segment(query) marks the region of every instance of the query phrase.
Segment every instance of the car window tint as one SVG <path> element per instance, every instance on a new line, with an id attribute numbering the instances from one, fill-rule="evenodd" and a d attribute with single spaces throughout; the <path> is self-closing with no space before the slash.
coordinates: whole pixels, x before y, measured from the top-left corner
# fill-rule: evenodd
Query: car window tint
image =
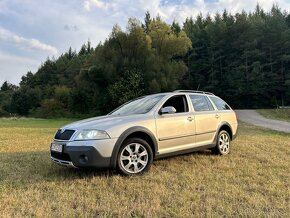
<path id="1" fill-rule="evenodd" d="M 217 97 L 210 96 L 210 98 L 217 108 L 219 110 L 230 110 L 230 108 L 227 104 L 226 102 L 221 99 Z"/>
<path id="2" fill-rule="evenodd" d="M 162 107 L 163 108 L 169 106 L 171 106 L 175 108 L 176 109 L 176 113 L 188 112 L 188 106 L 187 101 L 185 95 L 177 95 L 179 96 L 174 96 L 170 98 L 166 101 Z"/>
<path id="3" fill-rule="evenodd" d="M 208 104 L 206 97 L 202 95 L 190 95 L 190 98 L 195 111 L 210 111 L 214 110 L 213 106 Z"/>
<path id="4" fill-rule="evenodd" d="M 126 103 L 127 104 L 122 105 L 118 108 L 112 112 L 111 111 L 110 115 L 126 115 L 139 114 L 143 114 L 148 112 L 165 96 L 163 95 L 152 95 L 154 96 L 149 96 L 141 97 Z"/>
<path id="5" fill-rule="evenodd" d="M 206 100 L 208 104 L 210 111 L 211 111 L 215 110 L 211 102 L 208 98 L 209 97 L 205 97 Z"/>

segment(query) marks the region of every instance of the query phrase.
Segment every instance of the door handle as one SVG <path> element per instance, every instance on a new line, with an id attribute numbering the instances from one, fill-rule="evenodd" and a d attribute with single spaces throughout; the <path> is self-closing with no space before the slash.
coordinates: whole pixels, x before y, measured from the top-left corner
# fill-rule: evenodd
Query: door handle
<path id="1" fill-rule="evenodd" d="M 217 114 L 214 116 L 217 118 L 221 117 Z"/>
<path id="2" fill-rule="evenodd" d="M 193 119 L 192 117 L 188 117 L 187 120 L 191 122 Z"/>

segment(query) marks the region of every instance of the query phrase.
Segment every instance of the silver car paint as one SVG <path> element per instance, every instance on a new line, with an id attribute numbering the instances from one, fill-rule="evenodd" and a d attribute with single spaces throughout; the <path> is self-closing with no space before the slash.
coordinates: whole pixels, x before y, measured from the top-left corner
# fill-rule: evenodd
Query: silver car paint
<path id="1" fill-rule="evenodd" d="M 71 139 L 71 140 L 66 143 L 66 146 L 94 146 L 98 152 L 105 157 L 110 157 L 112 153 L 115 144 L 117 140 L 124 131 L 132 127 L 140 126 L 146 128 L 155 136 L 158 143 L 158 147 L 157 150 L 159 154 L 163 154 L 186 149 L 206 144 L 213 143 L 216 130 L 208 133 L 206 132 L 196 132 L 196 122 L 195 118 L 201 114 L 200 112 L 195 112 L 193 108 L 189 97 L 189 93 L 161 93 L 165 95 L 148 113 L 125 116 L 108 115 L 87 119 L 72 123 L 63 127 L 62 129 L 67 129 L 76 130 L 76 132 Z M 189 110 L 189 112 L 164 115 L 159 115 L 158 112 L 167 99 L 175 95 L 185 95 L 187 99 Z M 111 139 L 80 141 L 74 141 L 75 138 L 80 131 L 86 129 L 106 130 Z M 226 111 L 218 111 L 213 103 L 215 110 L 207 113 L 212 114 L 217 114 L 228 121 L 232 128 L 233 134 L 236 134 L 237 126 L 236 116 L 232 110 Z M 190 132 L 186 132 L 185 134 L 174 127 L 174 120 L 179 116 L 183 118 L 191 117 L 193 120 L 188 122 L 192 128 Z M 168 132 L 173 134 L 173 139 L 161 138 L 156 127 L 158 120 L 168 119 L 169 123 L 167 124 Z M 201 115 L 205 115 L 204 111 Z M 221 122 L 221 118 L 217 122 Z M 172 128 L 169 128 L 171 124 Z M 177 131 L 175 135 L 173 133 Z M 197 95 L 199 94 L 193 93 Z M 201 94 L 206 96 L 205 94 Z"/>

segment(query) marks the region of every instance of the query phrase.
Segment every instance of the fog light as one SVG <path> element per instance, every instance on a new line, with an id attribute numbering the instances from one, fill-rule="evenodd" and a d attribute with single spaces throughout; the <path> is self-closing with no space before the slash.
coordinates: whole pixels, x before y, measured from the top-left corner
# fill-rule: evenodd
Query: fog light
<path id="1" fill-rule="evenodd" d="M 88 163 L 88 157 L 85 155 L 81 155 L 79 161 L 80 159 L 80 163 L 84 164 Z"/>

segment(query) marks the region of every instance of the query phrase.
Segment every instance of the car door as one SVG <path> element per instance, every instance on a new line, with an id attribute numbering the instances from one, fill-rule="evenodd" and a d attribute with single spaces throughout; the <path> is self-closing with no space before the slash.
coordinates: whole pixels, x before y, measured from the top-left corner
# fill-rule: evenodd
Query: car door
<path id="1" fill-rule="evenodd" d="M 189 107 L 188 100 L 186 95 L 175 95 L 166 100 L 164 104 L 157 110 L 155 115 L 156 123 L 157 136 L 159 141 L 159 154 L 168 153 L 189 148 L 193 146 L 195 142 L 195 126 L 194 121 L 191 110 Z M 177 112 L 170 114 L 160 114 L 160 109 L 168 106 L 171 106 L 175 108 Z"/>
<path id="2" fill-rule="evenodd" d="M 211 102 L 208 98 L 207 96 L 199 94 L 190 94 L 189 97 L 191 101 L 194 111 L 195 126 L 196 132 L 195 131 L 196 136 L 195 140 L 196 140 L 195 146 L 199 146 L 206 145 L 213 143 L 216 131 L 217 131 L 219 123 L 219 116 L 218 111 L 216 111 Z"/>

